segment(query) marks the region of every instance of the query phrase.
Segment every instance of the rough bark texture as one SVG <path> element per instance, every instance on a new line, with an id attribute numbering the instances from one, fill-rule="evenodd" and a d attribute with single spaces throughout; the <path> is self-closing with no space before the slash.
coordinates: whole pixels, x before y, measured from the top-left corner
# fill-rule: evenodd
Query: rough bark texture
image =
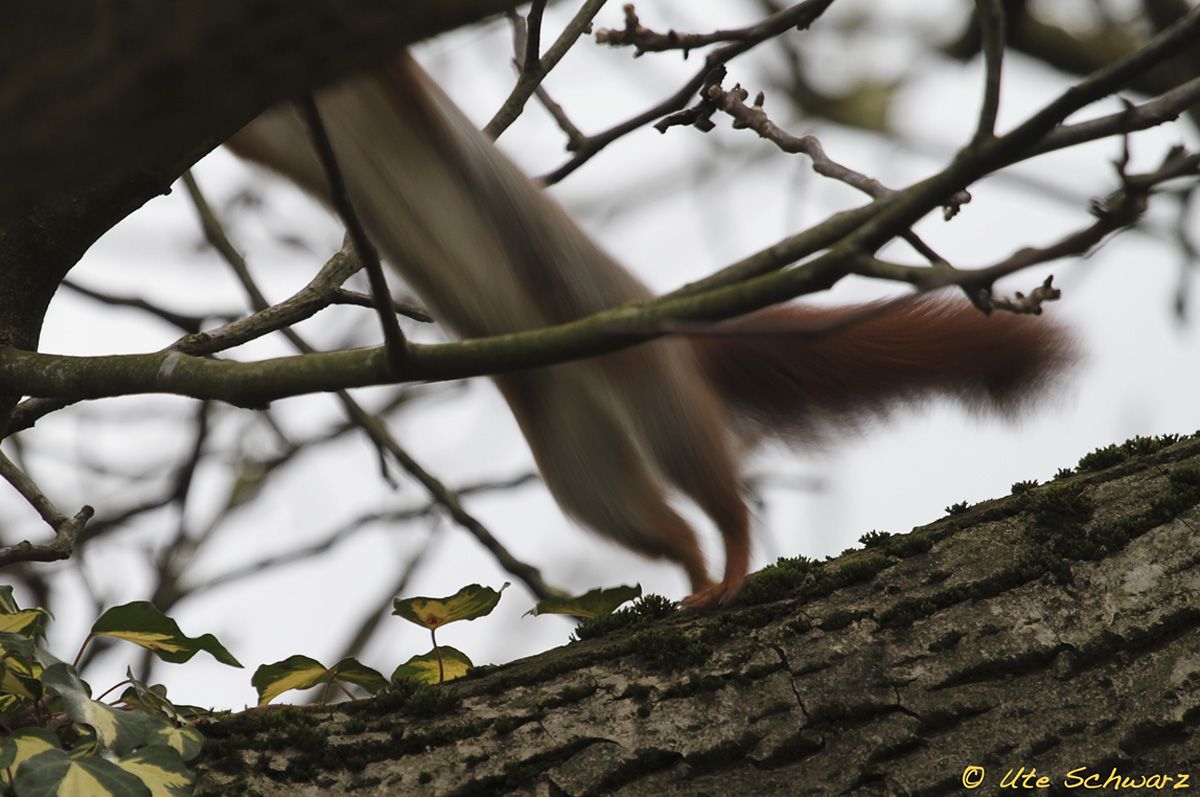
<path id="1" fill-rule="evenodd" d="M 45 311 L 61 279 L 98 237 L 147 200 L 166 191 L 182 171 L 271 104 L 338 77 L 379 63 L 406 44 L 516 5 L 515 0 L 320 0 L 298 4 L 276 0 L 206 0 L 202 2 L 74 0 L 55 4 L 6 3 L 0 33 L 0 109 L 0 160 L 4 181 L 0 196 L 0 344 L 35 349 Z M 0 395 L 0 428 L 4 427 L 15 397 Z"/>
<path id="2" fill-rule="evenodd" d="M 872 539 L 866 548 L 819 565 L 791 563 L 765 571 L 746 590 L 747 606 L 700 616 L 674 615 L 528 658 L 441 689 L 321 711 L 282 709 L 209 726 L 201 793 L 228 795 L 544 794 L 711 795 L 762 794 L 939 795 L 961 793 L 964 768 L 984 767 L 983 793 L 996 793 L 1006 772 L 1034 768 L 1051 781 L 1035 793 L 1065 793 L 1072 777 L 1169 776 L 1162 789 L 1106 788 L 1099 793 L 1159 793 L 1175 787 L 1179 773 L 1200 778 L 1200 509 L 1200 438 L 1173 444 L 1141 439 L 1088 456 L 1075 474 L 1043 486 L 1016 485 L 1013 496 L 964 509 L 908 535 Z"/>

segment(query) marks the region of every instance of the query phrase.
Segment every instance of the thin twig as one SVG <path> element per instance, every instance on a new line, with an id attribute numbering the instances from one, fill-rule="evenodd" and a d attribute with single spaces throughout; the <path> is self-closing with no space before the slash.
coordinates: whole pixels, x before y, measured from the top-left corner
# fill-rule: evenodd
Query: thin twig
<path id="1" fill-rule="evenodd" d="M 546 0 L 533 0 L 530 10 L 526 17 L 525 30 L 525 40 L 524 55 L 520 68 L 522 73 L 532 72 L 538 68 L 540 56 L 540 39 L 542 22 L 546 5 Z"/>
<path id="2" fill-rule="evenodd" d="M 345 389 L 335 389 L 335 394 L 351 421 L 365 432 L 380 453 L 381 462 L 387 454 L 421 484 L 448 512 L 453 519 L 491 552 L 501 566 L 525 583 L 532 593 L 540 599 L 554 594 L 537 569 L 511 555 L 486 527 L 464 509 L 455 493 L 426 471 L 401 447 L 381 420 L 361 407 Z M 242 257 L 227 239 L 216 215 L 210 212 L 201 216 L 205 220 L 206 234 L 223 243 L 218 249 L 230 263 L 257 309 L 266 309 L 266 300 L 255 284 Z M 297 350 L 312 362 L 322 356 L 293 329 L 287 328 L 281 332 Z M 188 188 L 199 206 L 208 207 L 193 179 Z"/>
<path id="3" fill-rule="evenodd" d="M 126 297 L 95 290 L 65 279 L 60 285 L 69 290 L 91 299 L 113 306 L 128 307 L 146 312 L 176 327 L 186 333 L 196 333 L 201 330 L 206 319 L 215 318 L 229 320 L 237 316 L 227 313 L 204 315 L 190 315 L 168 310 L 139 297 Z"/>
<path id="4" fill-rule="evenodd" d="M 993 138 L 1000 99 L 1003 54 L 1005 43 L 1005 14 L 1001 0 L 976 0 L 976 14 L 980 27 L 982 46 L 985 64 L 985 79 L 983 99 L 973 143 Z"/>
<path id="5" fill-rule="evenodd" d="M 332 290 L 329 295 L 329 304 L 367 307 L 375 308 L 373 296 L 339 287 Z M 422 323 L 432 323 L 434 319 L 425 309 L 415 302 L 392 299 L 392 308 L 395 313 Z"/>
<path id="6" fill-rule="evenodd" d="M 518 118 L 535 90 L 568 51 L 590 28 L 592 20 L 607 0 L 587 0 L 542 57 L 531 63 L 527 56 L 517 82 L 510 94 L 482 131 L 490 138 L 496 139 Z M 526 56 L 533 45 L 527 44 Z M 537 37 L 530 36 L 526 41 L 533 41 Z"/>
<path id="7" fill-rule="evenodd" d="M 709 87 L 706 94 L 714 110 L 720 110 L 732 117 L 734 129 L 750 129 L 764 139 L 774 143 L 782 152 L 807 155 L 815 173 L 842 182 L 874 198 L 891 196 L 895 191 L 876 180 L 839 163 L 828 156 L 819 140 L 813 135 L 795 136 L 785 131 L 772 121 L 763 109 L 764 97 L 762 92 L 757 93 L 753 107 L 744 104 L 750 94 L 738 84 L 731 90 L 724 90 L 718 81 Z M 900 234 L 918 253 L 933 263 L 941 262 L 945 259 L 924 242 L 913 230 L 909 229 Z M 947 205 L 957 207 L 970 201 L 970 194 L 963 190 L 951 198 Z"/>
<path id="8" fill-rule="evenodd" d="M 5 455 L 0 451 L 0 476 L 11 484 L 55 532 L 54 538 L 49 542 L 36 544 L 25 541 L 0 548 L 0 567 L 23 562 L 50 562 L 69 558 L 74 550 L 76 538 L 94 514 L 93 507 L 84 505 L 74 517 L 69 518 L 60 512 L 41 491 L 33 481 Z"/>
<path id="9" fill-rule="evenodd" d="M 553 171 L 541 178 L 545 184 L 552 185 L 565 178 L 613 142 L 651 122 L 684 107 L 705 84 L 706 77 L 715 69 L 760 44 L 793 28 L 806 29 L 832 4 L 833 0 L 805 0 L 742 30 L 738 39 L 710 52 L 701 68 L 675 93 L 648 109 L 598 134 L 586 137 L 570 159 Z"/>
<path id="10" fill-rule="evenodd" d="M 330 199 L 346 227 L 355 249 L 367 273 L 391 365 L 397 373 L 401 369 L 405 355 L 406 341 L 392 307 L 393 301 L 378 253 L 368 237 L 351 199 L 330 140 L 313 95 L 307 95 L 298 103 L 306 120 L 313 143 L 323 167 L 328 184 Z"/>

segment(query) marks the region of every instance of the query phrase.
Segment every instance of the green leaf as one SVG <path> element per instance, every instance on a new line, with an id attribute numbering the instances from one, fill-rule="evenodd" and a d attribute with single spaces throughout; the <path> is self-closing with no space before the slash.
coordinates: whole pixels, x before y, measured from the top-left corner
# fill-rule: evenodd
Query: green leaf
<path id="1" fill-rule="evenodd" d="M 36 659 L 36 651 L 34 642 L 31 638 L 12 633 L 0 633 L 0 695 L 17 697 L 20 701 L 39 699 L 43 693 L 40 679 L 42 668 Z"/>
<path id="2" fill-rule="evenodd" d="M 373 695 L 387 687 L 389 682 L 382 674 L 375 670 L 362 664 L 352 657 L 342 659 L 329 671 L 336 681 L 353 684 Z"/>
<path id="3" fill-rule="evenodd" d="M 203 734 L 191 726 L 176 727 L 172 726 L 166 726 L 156 730 L 153 736 L 154 740 L 153 746 L 160 746 L 164 745 L 174 750 L 183 761 L 192 761 L 201 751 L 205 740 Z"/>
<path id="4" fill-rule="evenodd" d="M 466 654 L 450 646 L 441 645 L 435 651 L 413 657 L 393 670 L 392 681 L 396 682 L 405 679 L 413 679 L 423 683 L 436 685 L 443 680 L 448 681 L 459 678 L 467 674 L 473 666 Z M 440 651 L 444 679 L 439 678 L 438 655 Z"/>
<path id="5" fill-rule="evenodd" d="M 187 797 L 193 793 L 194 777 L 184 764 L 183 760 L 175 749 L 159 744 L 154 744 L 141 749 L 136 752 L 117 761 L 117 766 L 134 775 L 148 788 L 152 797 Z"/>
<path id="6" fill-rule="evenodd" d="M 16 772 L 14 788 L 17 797 L 152 797 L 151 791 L 137 776 L 100 757 L 85 757 L 74 759 L 61 750 L 53 749 L 38 754 L 24 761 Z"/>
<path id="7" fill-rule="evenodd" d="M 379 672 L 360 663 L 352 658 L 345 658 L 332 668 L 327 668 L 315 659 L 301 655 L 294 655 L 277 663 L 260 666 L 253 675 L 252 682 L 259 694 L 259 705 L 264 705 L 285 691 L 307 689 L 323 684 L 337 681 L 354 684 L 374 694 L 389 684 Z"/>
<path id="8" fill-rule="evenodd" d="M 91 699 L 89 689 L 78 677 L 70 665 L 59 663 L 47 668 L 41 677 L 44 687 L 61 698 L 67 716 L 74 721 L 89 726 L 94 730 L 99 744 L 102 748 L 114 751 L 118 755 L 123 755 L 149 742 L 153 735 L 156 726 L 165 722 L 144 713 L 120 710 Z"/>
<path id="9" fill-rule="evenodd" d="M 13 613 L 20 610 L 13 596 L 14 588 L 10 585 L 0 585 L 0 613 Z"/>
<path id="10" fill-rule="evenodd" d="M 28 727 L 16 731 L 9 735 L 0 749 L 0 768 L 14 772 L 25 760 L 48 750 L 61 750 L 59 739 L 55 734 L 40 728 Z"/>
<path id="11" fill-rule="evenodd" d="M 528 614 L 536 615 L 547 614 L 562 614 L 585 618 L 595 618 L 609 615 L 622 604 L 642 596 L 642 590 L 640 584 L 632 586 L 620 586 L 606 589 L 596 588 L 581 595 L 569 597 L 552 597 L 538 602 Z"/>
<path id="12" fill-rule="evenodd" d="M 212 634 L 207 634 L 194 638 L 184 635 L 174 620 L 163 614 L 149 602 L 137 601 L 107 610 L 92 627 L 91 634 L 95 636 L 106 636 L 126 640 L 150 650 L 161 659 L 174 663 L 187 662 L 197 651 L 204 650 L 221 663 L 236 667 L 243 667 Z"/>
<path id="13" fill-rule="evenodd" d="M 41 636 L 49 614 L 44 609 L 36 608 L 32 609 L 0 613 L 0 632 L 6 632 L 19 634 L 29 637 Z"/>
<path id="14" fill-rule="evenodd" d="M 252 676 L 252 684 L 258 692 L 260 706 L 268 703 L 283 692 L 295 689 L 300 690 L 311 688 L 324 682 L 329 671 L 319 662 L 309 657 L 297 654 L 275 663 L 261 665 Z"/>
<path id="15" fill-rule="evenodd" d="M 448 623 L 460 620 L 472 620 L 490 613 L 498 603 L 502 591 L 510 585 L 506 581 L 499 591 L 475 584 L 464 587 L 452 596 L 441 598 L 417 597 L 393 600 L 394 614 L 426 628 L 435 629 Z"/>
<path id="16" fill-rule="evenodd" d="M 141 711 L 151 715 L 161 716 L 176 724 L 185 724 L 194 719 L 210 715 L 210 711 L 197 706 L 174 703 L 168 699 L 166 687 L 160 684 L 148 685 L 133 677 L 132 670 L 127 667 L 127 679 L 130 684 L 123 692 L 119 700 L 124 706 Z"/>

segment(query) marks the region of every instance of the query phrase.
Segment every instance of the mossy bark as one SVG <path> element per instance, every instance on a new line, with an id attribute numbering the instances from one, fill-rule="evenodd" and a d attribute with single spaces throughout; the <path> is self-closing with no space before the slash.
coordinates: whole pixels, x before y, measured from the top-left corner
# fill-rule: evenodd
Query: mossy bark
<path id="1" fill-rule="evenodd" d="M 774 569 L 746 592 L 755 604 L 698 616 L 676 614 L 547 652 L 427 694 L 362 702 L 350 708 L 235 718 L 206 728 L 211 745 L 199 765 L 203 794 L 307 795 L 474 794 L 646 795 L 739 794 L 939 795 L 960 793 L 967 768 L 983 767 L 983 793 L 997 793 L 1003 778 L 1050 779 L 1040 793 L 1060 793 L 1087 776 L 1150 777 L 1166 792 L 1185 774 L 1194 788 L 1200 767 L 1200 438 L 1176 443 L 1126 446 L 1083 460 L 1086 470 L 1041 486 L 1017 484 L 1014 496 L 963 509 L 910 535 L 873 536 L 867 548 L 825 563 L 790 562 Z"/>

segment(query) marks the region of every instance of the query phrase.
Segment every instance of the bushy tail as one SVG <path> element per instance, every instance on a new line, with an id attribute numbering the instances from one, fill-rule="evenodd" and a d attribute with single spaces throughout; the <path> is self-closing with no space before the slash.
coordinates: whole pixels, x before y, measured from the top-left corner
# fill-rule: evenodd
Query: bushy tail
<path id="1" fill-rule="evenodd" d="M 796 441 L 821 439 L 827 430 L 841 430 L 900 405 L 942 396 L 958 400 L 972 410 L 996 410 L 1011 415 L 1024 403 L 1040 396 L 1076 357 L 1076 346 L 1062 327 L 1043 317 L 995 313 L 987 317 L 967 302 L 943 298 L 928 298 L 906 302 L 834 308 L 794 305 L 780 305 L 719 326 L 711 336 L 696 339 L 695 346 L 709 378 L 735 414 L 747 422 L 745 431 L 752 439 L 769 434 Z"/>

